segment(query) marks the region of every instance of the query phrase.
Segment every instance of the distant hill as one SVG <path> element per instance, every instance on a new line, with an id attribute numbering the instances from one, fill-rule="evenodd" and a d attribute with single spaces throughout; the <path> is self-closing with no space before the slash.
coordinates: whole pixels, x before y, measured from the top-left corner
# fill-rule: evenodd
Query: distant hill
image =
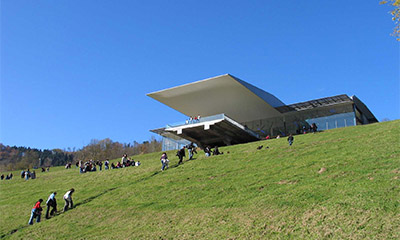
<path id="1" fill-rule="evenodd" d="M 374 124 L 336 129 L 314 134 L 296 135 L 293 146 L 288 146 L 287 137 L 219 148 L 225 154 L 206 158 L 201 150 L 192 161 L 184 161 L 184 165 L 176 166 L 178 160 L 174 151 L 167 152 L 171 161 L 169 170 L 161 172 L 160 152 L 135 156 L 133 160 L 142 162 L 142 166 L 81 174 L 74 168 L 67 170 L 61 167 L 53 168 L 49 172 L 37 173 L 37 179 L 24 181 L 14 171 L 14 179 L 0 182 L 0 236 L 5 239 L 286 239 L 400 239 L 400 120 Z M 76 190 L 73 197 L 76 208 L 31 226 L 27 225 L 31 208 L 39 198 L 47 199 L 51 191 L 57 191 L 58 208 L 63 209 L 62 195 L 72 187 Z"/>

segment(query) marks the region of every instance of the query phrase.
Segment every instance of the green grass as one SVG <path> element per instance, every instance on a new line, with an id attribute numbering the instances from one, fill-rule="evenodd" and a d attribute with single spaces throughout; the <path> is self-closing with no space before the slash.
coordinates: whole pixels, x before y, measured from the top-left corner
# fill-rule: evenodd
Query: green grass
<path id="1" fill-rule="evenodd" d="M 295 136 L 294 146 L 289 147 L 286 138 L 276 139 L 220 148 L 226 154 L 207 158 L 200 152 L 193 161 L 186 161 L 183 165 L 160 172 L 160 153 L 148 154 L 134 157 L 142 162 L 142 166 L 82 174 L 76 169 L 66 170 L 62 167 L 54 168 L 45 173 L 37 173 L 38 179 L 26 181 L 19 178 L 19 172 L 14 172 L 14 180 L 2 181 L 0 185 L 0 237 L 8 239 L 226 239 L 400 239 L 400 120 L 332 130 L 321 133 Z M 63 204 L 62 195 L 72 187 L 76 189 L 73 197 L 76 208 L 32 226 L 27 225 L 31 209 L 37 199 L 42 198 L 46 200 L 51 191 L 57 191 L 58 208 L 62 209 Z M 179 161 L 173 151 L 168 153 L 171 167 Z M 269 146 L 269 149 L 255 150 L 259 145 Z M 322 168 L 327 169 L 319 174 Z"/>

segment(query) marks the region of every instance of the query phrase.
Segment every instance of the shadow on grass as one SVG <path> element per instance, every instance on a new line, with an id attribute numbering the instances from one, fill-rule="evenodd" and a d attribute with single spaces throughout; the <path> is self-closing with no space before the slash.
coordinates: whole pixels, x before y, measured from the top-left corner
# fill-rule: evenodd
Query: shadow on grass
<path id="1" fill-rule="evenodd" d="M 25 226 L 21 226 L 18 228 L 14 229 L 7 234 L 4 234 L 0 236 L 0 239 L 7 238 L 5 237 L 10 236 L 16 232 L 21 230 L 29 226 L 27 225 L 23 225 Z"/>
<path id="2" fill-rule="evenodd" d="M 80 206 L 81 205 L 86 204 L 100 197 L 105 194 L 114 190 L 118 188 L 114 187 L 106 190 L 94 196 L 90 197 L 86 199 L 81 202 L 77 203 L 74 208 L 70 209 L 71 210 L 72 210 Z M 19 226 L 21 227 L 11 230 L 8 234 L 4 234 L 0 236 L 0 239 L 6 238 L 6 237 L 10 236 L 18 231 L 22 230 L 29 226 L 30 225 L 25 225 L 23 226 Z M 52 219 L 61 215 L 63 214 L 61 213 L 59 213 L 57 214 L 51 218 L 49 219 Z"/>
<path id="3" fill-rule="evenodd" d="M 189 162 L 192 161 L 196 160 L 198 158 L 191 158 L 193 159 L 188 160 L 190 159 L 184 161 L 180 164 L 177 164 L 173 165 L 170 167 L 168 168 L 171 169 L 176 168 L 180 166 L 180 165 L 184 165 L 184 164 Z"/>
<path id="4" fill-rule="evenodd" d="M 114 190 L 118 188 L 115 187 L 113 188 L 111 188 L 104 191 L 94 196 L 88 198 L 84 200 L 83 201 L 76 204 L 75 207 L 77 207 L 84 204 L 88 203 L 94 200 L 99 197 L 100 197 L 105 194 Z"/>

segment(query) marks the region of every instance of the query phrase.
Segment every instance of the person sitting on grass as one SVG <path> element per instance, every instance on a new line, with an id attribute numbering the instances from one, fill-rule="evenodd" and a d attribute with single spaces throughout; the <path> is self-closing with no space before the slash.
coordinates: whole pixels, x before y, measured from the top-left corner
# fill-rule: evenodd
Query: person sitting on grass
<path id="1" fill-rule="evenodd" d="M 220 155 L 221 153 L 218 148 L 218 146 L 215 146 L 213 153 L 213 155 Z"/>
<path id="2" fill-rule="evenodd" d="M 111 169 L 115 169 L 116 167 L 114 163 L 111 163 Z"/>
<path id="3" fill-rule="evenodd" d="M 207 157 L 211 156 L 211 150 L 210 146 L 207 146 L 204 150 L 206 158 Z"/>
<path id="4" fill-rule="evenodd" d="M 119 162 L 117 162 L 116 168 L 122 168 L 123 167 L 121 163 Z"/>
<path id="5" fill-rule="evenodd" d="M 42 210 L 42 207 L 40 205 L 43 201 L 43 199 L 39 199 L 36 203 L 32 209 L 31 214 L 31 216 L 28 223 L 29 225 L 33 225 L 33 221 L 36 217 L 36 222 L 39 223 L 40 221 L 41 214 Z"/>

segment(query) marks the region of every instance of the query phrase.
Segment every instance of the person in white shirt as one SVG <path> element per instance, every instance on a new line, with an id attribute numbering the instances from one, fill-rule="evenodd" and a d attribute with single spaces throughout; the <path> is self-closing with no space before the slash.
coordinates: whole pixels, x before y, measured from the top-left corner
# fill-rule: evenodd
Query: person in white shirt
<path id="1" fill-rule="evenodd" d="M 55 197 L 57 193 L 58 192 L 55 192 L 51 193 L 47 201 L 46 202 L 47 207 L 46 214 L 46 219 L 50 219 L 49 218 L 50 215 L 54 215 L 57 211 L 57 202 Z M 50 212 L 50 207 L 52 207 L 52 209 Z"/>
<path id="2" fill-rule="evenodd" d="M 70 190 L 66 192 L 66 193 L 63 197 L 63 198 L 65 202 L 64 208 L 63 211 L 64 212 L 68 210 L 70 207 L 72 210 L 73 206 L 72 195 L 74 193 L 74 189 L 72 187 Z"/>

